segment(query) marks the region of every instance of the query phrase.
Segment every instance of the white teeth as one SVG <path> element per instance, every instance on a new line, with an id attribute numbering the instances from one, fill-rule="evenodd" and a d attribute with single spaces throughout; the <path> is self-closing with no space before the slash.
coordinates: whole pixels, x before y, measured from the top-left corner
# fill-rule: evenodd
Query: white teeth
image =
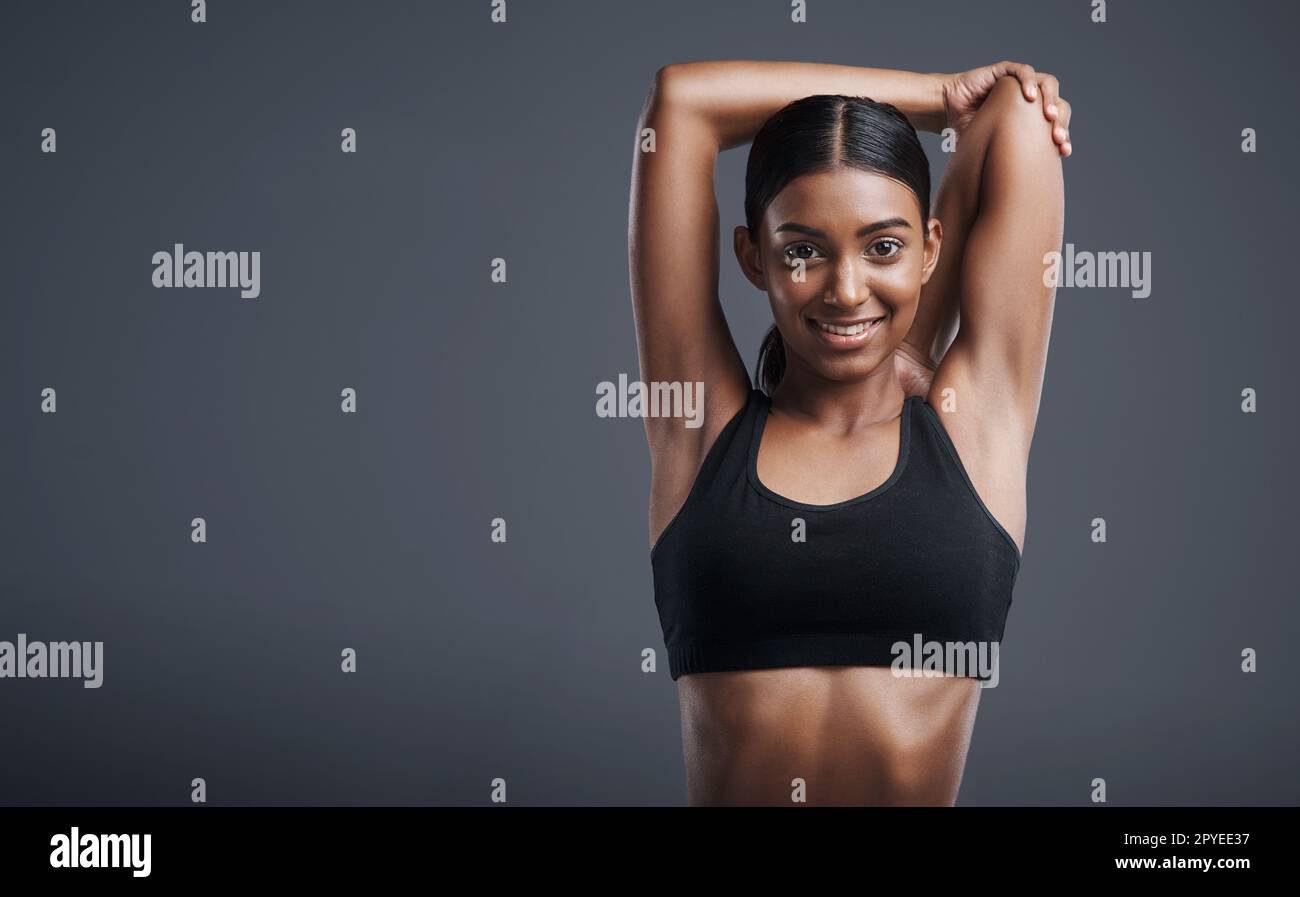
<path id="1" fill-rule="evenodd" d="M 867 330 L 869 326 L 867 322 L 860 322 L 852 325 L 844 326 L 833 325 L 818 321 L 817 323 L 820 328 L 827 332 L 839 335 L 850 336 L 860 335 Z"/>

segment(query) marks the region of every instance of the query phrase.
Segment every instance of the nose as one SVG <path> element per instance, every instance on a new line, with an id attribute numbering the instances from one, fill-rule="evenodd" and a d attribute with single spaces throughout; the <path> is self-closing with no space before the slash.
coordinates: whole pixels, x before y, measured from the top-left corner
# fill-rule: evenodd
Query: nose
<path id="1" fill-rule="evenodd" d="M 866 276 L 854 257 L 845 257 L 837 265 L 824 297 L 827 304 L 847 310 L 855 309 L 871 299 Z"/>

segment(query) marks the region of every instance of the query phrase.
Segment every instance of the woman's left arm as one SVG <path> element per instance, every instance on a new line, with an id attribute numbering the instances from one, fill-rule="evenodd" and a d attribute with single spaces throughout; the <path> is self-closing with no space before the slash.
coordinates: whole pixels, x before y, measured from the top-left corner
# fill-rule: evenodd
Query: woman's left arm
<path id="1" fill-rule="evenodd" d="M 1065 183 L 1061 168 L 1061 149 L 1044 137 L 1041 103 L 1027 103 L 1016 78 L 1000 77 L 958 141 L 979 156 L 966 155 L 966 165 L 979 165 L 977 211 L 961 250 L 957 291 L 962 323 L 931 384 L 932 405 L 938 408 L 949 389 L 950 409 L 957 409 L 952 425 L 972 431 L 982 458 L 1017 458 L 1027 462 L 1044 379 L 1056 289 L 1044 278 L 1046 253 L 1060 249 L 1065 225 Z"/>
<path id="2" fill-rule="evenodd" d="M 907 394 L 927 395 L 935 373 L 960 325 L 957 281 L 960 258 L 955 258 L 974 219 L 978 194 L 978 168 L 959 156 L 953 172 L 946 172 L 937 192 L 932 213 L 942 218 L 946 250 L 930 282 L 923 289 L 912 327 L 896 351 L 895 362 L 899 377 Z M 944 116 L 941 126 L 959 133 L 965 131 L 999 79 L 1009 75 L 1018 81 L 1026 101 L 1043 100 L 1036 104 L 1052 127 L 1044 129 L 1062 157 L 1070 156 L 1069 104 L 1060 98 L 1058 79 L 1025 63 L 1004 61 L 944 77 L 943 96 Z"/>
<path id="3" fill-rule="evenodd" d="M 957 251 L 956 287 L 961 324 L 931 383 L 928 397 L 950 434 L 976 487 L 995 517 L 1022 545 L 1025 522 L 1025 481 L 1030 446 L 1038 414 L 1056 290 L 1046 282 L 1045 255 L 1061 246 L 1064 224 L 1064 189 L 1060 148 L 1045 137 L 1041 101 L 1027 102 L 1016 79 L 1000 76 L 959 137 L 958 148 L 950 166 L 960 166 L 955 174 L 968 184 L 965 204 L 975 211 L 959 247 L 950 246 L 946 226 L 941 252 Z"/>

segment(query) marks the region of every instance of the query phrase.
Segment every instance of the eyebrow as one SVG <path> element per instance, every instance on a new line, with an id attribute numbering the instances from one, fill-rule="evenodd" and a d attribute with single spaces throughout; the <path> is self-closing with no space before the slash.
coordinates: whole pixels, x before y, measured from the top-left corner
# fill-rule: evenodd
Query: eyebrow
<path id="1" fill-rule="evenodd" d="M 864 226 L 856 232 L 856 236 L 860 238 L 879 230 L 894 227 L 910 228 L 910 224 L 905 218 L 893 217 Z M 822 238 L 826 238 L 827 234 L 823 231 L 793 222 L 786 222 L 776 227 L 775 232 L 792 231 Z"/>

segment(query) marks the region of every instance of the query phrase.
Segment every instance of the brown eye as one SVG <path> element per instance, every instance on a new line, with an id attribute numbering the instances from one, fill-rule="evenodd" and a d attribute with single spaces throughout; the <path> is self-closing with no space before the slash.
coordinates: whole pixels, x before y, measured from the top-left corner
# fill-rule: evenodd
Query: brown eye
<path id="1" fill-rule="evenodd" d="M 787 264 L 791 265 L 800 260 L 807 261 L 816 257 L 817 251 L 815 247 L 807 243 L 798 243 L 786 248 L 784 255 Z"/>
<path id="2" fill-rule="evenodd" d="M 892 238 L 888 238 L 877 242 L 870 247 L 869 251 L 874 257 L 883 258 L 889 258 L 894 256 L 901 252 L 903 246 L 901 242 Z M 882 249 L 886 251 L 878 251 Z"/>

